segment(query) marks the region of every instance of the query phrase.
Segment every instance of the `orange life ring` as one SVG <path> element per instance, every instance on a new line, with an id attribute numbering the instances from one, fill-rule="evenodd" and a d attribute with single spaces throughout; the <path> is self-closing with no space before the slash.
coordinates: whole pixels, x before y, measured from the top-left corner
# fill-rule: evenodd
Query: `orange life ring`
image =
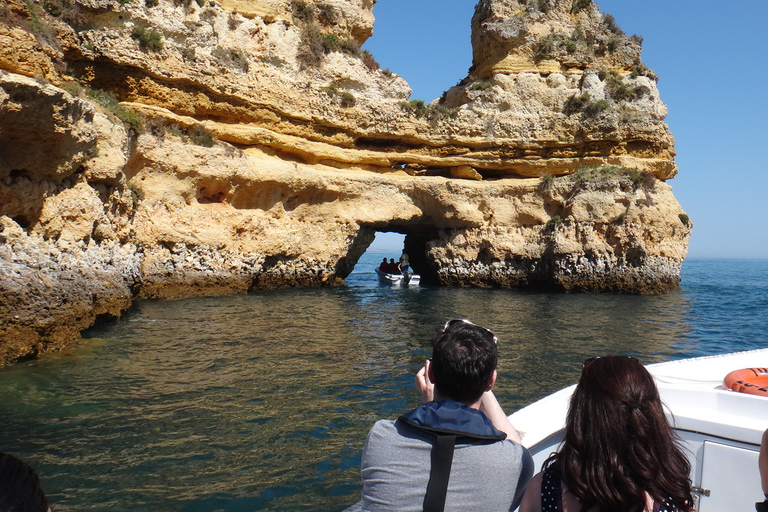
<path id="1" fill-rule="evenodd" d="M 729 373 L 723 380 L 723 387 L 734 391 L 751 394 L 764 396 L 768 396 L 768 368 L 747 368 L 736 370 Z"/>

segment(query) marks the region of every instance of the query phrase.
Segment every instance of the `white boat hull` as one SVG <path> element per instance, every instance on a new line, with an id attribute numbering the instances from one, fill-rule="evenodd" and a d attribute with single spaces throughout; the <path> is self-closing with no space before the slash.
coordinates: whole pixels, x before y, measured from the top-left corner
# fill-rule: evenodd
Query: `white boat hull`
<path id="1" fill-rule="evenodd" d="M 646 366 L 656 381 L 669 418 L 691 460 L 693 486 L 701 492 L 695 493 L 697 512 L 754 511 L 754 503 L 763 499 L 757 462 L 762 433 L 768 426 L 768 397 L 733 392 L 722 388 L 722 379 L 731 371 L 742 368 L 768 366 L 768 349 L 661 363 Z M 568 406 L 574 385 L 546 397 L 510 415 L 510 419 L 521 434 L 523 443 L 532 453 L 537 470 L 551 453 L 556 451 L 561 440 Z"/>
<path id="2" fill-rule="evenodd" d="M 406 279 L 404 275 L 398 274 L 394 274 L 388 273 L 381 271 L 377 267 L 376 272 L 379 278 L 380 283 L 390 285 L 408 285 L 412 286 L 414 285 L 418 285 L 420 281 L 420 276 L 415 274 L 411 274 L 409 279 Z"/>

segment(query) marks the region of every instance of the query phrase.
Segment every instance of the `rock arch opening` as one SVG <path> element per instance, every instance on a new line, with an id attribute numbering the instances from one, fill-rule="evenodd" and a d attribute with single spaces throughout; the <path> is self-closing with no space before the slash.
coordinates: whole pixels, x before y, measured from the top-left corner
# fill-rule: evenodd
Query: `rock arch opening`
<path id="1" fill-rule="evenodd" d="M 421 276 L 421 284 L 432 284 L 436 283 L 437 270 L 434 264 L 428 256 L 429 242 L 438 239 L 438 228 L 433 226 L 411 225 L 388 225 L 380 227 L 365 227 L 361 229 L 355 241 L 351 246 L 349 252 L 337 265 L 337 276 L 341 278 L 347 278 L 363 255 L 370 250 L 389 252 L 388 258 L 394 258 L 396 262 L 404 250 L 408 255 L 411 268 L 413 272 Z M 386 243 L 373 244 L 377 236 L 385 235 Z"/>

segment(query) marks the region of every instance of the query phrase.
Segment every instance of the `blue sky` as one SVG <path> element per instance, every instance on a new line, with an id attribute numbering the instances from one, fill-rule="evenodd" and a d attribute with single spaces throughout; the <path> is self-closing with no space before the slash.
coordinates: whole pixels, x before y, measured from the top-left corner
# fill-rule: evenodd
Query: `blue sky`
<path id="1" fill-rule="evenodd" d="M 658 89 L 669 110 L 668 123 L 676 141 L 678 176 L 670 181 L 676 197 L 695 224 L 689 247 L 689 257 L 768 258 L 768 217 L 764 208 L 768 191 L 768 40 L 764 26 L 768 21 L 768 0 L 749 0 L 730 2 L 703 0 L 596 0 L 602 12 L 614 15 L 618 24 L 628 35 L 635 34 L 644 37 L 642 61 L 659 75 Z M 430 101 L 465 77 L 472 61 L 470 34 L 475 0 L 378 0 L 374 7 L 374 34 L 362 48 L 370 50 L 380 64 L 406 79 L 413 90 L 411 98 Z M 380 234 L 372 248 L 399 247 L 401 238 Z"/>

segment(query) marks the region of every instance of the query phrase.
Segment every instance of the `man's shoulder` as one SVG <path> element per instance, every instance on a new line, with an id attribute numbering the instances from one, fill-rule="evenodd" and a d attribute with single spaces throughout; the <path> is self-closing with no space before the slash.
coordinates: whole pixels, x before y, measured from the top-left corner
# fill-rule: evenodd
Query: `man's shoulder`
<path id="1" fill-rule="evenodd" d="M 464 446 L 473 447 L 475 451 L 486 451 L 494 455 L 500 459 L 509 458 L 519 459 L 529 455 L 527 449 L 514 441 L 507 439 L 490 442 L 479 442 L 470 439 L 463 443 L 457 444 L 457 447 Z"/>
<path id="2" fill-rule="evenodd" d="M 371 428 L 368 435 L 368 443 L 380 440 L 386 440 L 390 442 L 394 439 L 399 439 L 401 444 L 410 444 L 415 443 L 420 445 L 425 443 L 430 444 L 431 438 L 429 434 L 418 430 L 398 420 L 382 419 L 376 422 Z"/>
<path id="3" fill-rule="evenodd" d="M 394 424 L 396 420 L 388 419 L 380 419 L 376 421 L 372 427 L 372 429 L 379 428 L 386 428 L 389 426 L 395 425 Z"/>
<path id="4" fill-rule="evenodd" d="M 499 443 L 506 455 L 520 461 L 525 466 L 533 467 L 533 459 L 527 448 L 520 444 L 511 440 L 507 439 Z"/>
<path id="5" fill-rule="evenodd" d="M 369 432 L 369 437 L 372 435 L 382 435 L 396 431 L 394 424 L 395 424 L 395 420 L 385 419 L 380 419 L 374 423 Z"/>

